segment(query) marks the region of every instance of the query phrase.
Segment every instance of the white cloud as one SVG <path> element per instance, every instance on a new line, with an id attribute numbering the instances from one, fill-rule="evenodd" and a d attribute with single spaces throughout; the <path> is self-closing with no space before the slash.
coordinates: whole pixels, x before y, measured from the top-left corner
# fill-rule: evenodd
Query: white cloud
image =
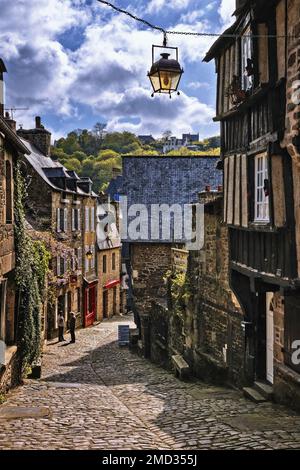
<path id="1" fill-rule="evenodd" d="M 211 87 L 211 85 L 209 83 L 205 82 L 193 81 L 195 82 L 191 82 L 186 86 L 189 88 L 194 90 L 203 89 L 210 89 Z"/>
<path id="2" fill-rule="evenodd" d="M 25 127 L 32 126 L 33 116 L 51 114 L 61 119 L 70 118 L 78 122 L 73 127 L 81 127 L 81 106 L 89 106 L 97 121 L 100 116 L 106 119 L 110 130 L 129 130 L 139 133 L 152 133 L 158 136 L 164 128 L 170 128 L 176 133 L 198 131 L 205 135 L 211 134 L 210 129 L 214 126 L 210 121 L 215 112 L 211 107 L 200 102 L 198 98 L 184 94 L 171 100 L 166 96 L 151 98 L 151 89 L 147 73 L 151 65 L 151 44 L 161 44 L 162 37 L 160 33 L 133 27 L 132 20 L 120 15 L 107 16 L 101 9 L 97 11 L 97 21 L 93 18 L 84 0 L 38 0 L 9 2 L 0 0 L 0 55 L 7 63 L 9 71 L 7 85 L 7 105 L 30 108 L 28 112 L 17 114 L 18 119 Z M 170 45 L 180 47 L 180 60 L 182 64 L 188 66 L 202 59 L 210 44 L 212 39 L 175 36 L 170 39 Z M 64 48 L 60 41 L 60 34 L 68 34 L 70 28 L 81 26 L 81 45 L 74 51 Z M 204 21 L 197 21 L 192 25 L 188 25 L 181 21 L 174 28 L 199 31 L 208 30 L 209 24 Z M 186 4 L 187 0 L 176 0 L 173 5 Z M 198 86 L 194 85 L 189 88 L 196 91 Z"/>
<path id="3" fill-rule="evenodd" d="M 182 9 L 187 8 L 190 2 L 190 0 L 171 0 L 173 1 L 167 0 L 151 0 L 148 6 L 146 11 L 149 13 L 155 13 L 159 12 L 165 8 L 178 9 Z"/>
<path id="4" fill-rule="evenodd" d="M 219 16 L 220 14 L 222 24 L 226 27 L 228 27 L 232 24 L 234 20 L 232 16 L 236 8 L 236 0 L 221 0 L 221 2 L 218 12 L 219 10 Z"/>

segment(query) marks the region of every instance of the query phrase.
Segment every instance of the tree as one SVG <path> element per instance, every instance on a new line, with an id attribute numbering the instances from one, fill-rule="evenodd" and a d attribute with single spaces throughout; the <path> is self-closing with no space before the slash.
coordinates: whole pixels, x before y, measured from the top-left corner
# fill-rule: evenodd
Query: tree
<path id="1" fill-rule="evenodd" d="M 112 158 L 115 158 L 119 156 L 119 154 L 113 150 L 109 149 L 103 149 L 105 150 L 100 150 L 100 151 L 97 158 L 95 159 L 98 161 L 108 160 Z"/>
<path id="2" fill-rule="evenodd" d="M 106 123 L 102 123 L 98 122 L 94 125 L 93 130 L 93 132 L 100 141 L 102 141 L 107 124 Z"/>
<path id="3" fill-rule="evenodd" d="M 81 162 L 78 159 L 74 158 L 69 158 L 65 161 L 64 165 L 68 170 L 72 170 L 76 172 L 76 173 L 80 173 L 82 168 Z"/>
<path id="4" fill-rule="evenodd" d="M 162 135 L 162 139 L 164 142 L 168 140 L 172 135 L 172 131 L 171 130 L 167 130 L 165 131 L 164 131 Z"/>

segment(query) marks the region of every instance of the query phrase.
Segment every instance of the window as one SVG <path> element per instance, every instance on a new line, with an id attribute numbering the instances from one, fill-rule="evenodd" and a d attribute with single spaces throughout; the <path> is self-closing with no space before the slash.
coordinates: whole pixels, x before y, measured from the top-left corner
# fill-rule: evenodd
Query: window
<path id="1" fill-rule="evenodd" d="M 89 245 L 86 245 L 85 248 L 85 272 L 88 272 L 90 269 L 90 265 L 89 260 L 87 256 L 87 252 L 88 254 L 90 247 L 89 249 Z"/>
<path id="2" fill-rule="evenodd" d="M 85 232 L 89 232 L 90 230 L 90 209 L 89 207 L 85 207 Z"/>
<path id="3" fill-rule="evenodd" d="M 116 256 L 114 252 L 112 255 L 112 270 L 114 271 L 116 268 Z"/>
<path id="4" fill-rule="evenodd" d="M 241 69 L 242 83 L 242 89 L 246 91 L 252 88 L 253 84 L 253 73 L 251 73 L 253 68 L 252 61 L 253 54 L 252 53 L 252 44 L 251 31 L 250 27 L 248 27 L 241 38 L 241 65 L 242 71 Z"/>
<path id="5" fill-rule="evenodd" d="M 71 269 L 72 271 L 76 271 L 77 264 L 76 255 L 77 254 L 73 253 L 71 259 Z"/>
<path id="6" fill-rule="evenodd" d="M 57 329 L 58 327 L 58 299 L 55 300 L 54 313 L 54 328 Z"/>
<path id="7" fill-rule="evenodd" d="M 6 180 L 6 222 L 7 224 L 11 224 L 13 220 L 13 213 L 12 192 L 12 174 L 11 163 L 8 161 L 5 162 Z"/>
<path id="8" fill-rule="evenodd" d="M 57 232 L 67 232 L 68 216 L 68 212 L 67 208 L 58 208 L 57 211 Z"/>
<path id="9" fill-rule="evenodd" d="M 57 276 L 61 276 L 65 274 L 67 271 L 67 259 L 61 256 L 57 256 Z"/>
<path id="10" fill-rule="evenodd" d="M 72 209 L 72 231 L 80 231 L 80 209 Z"/>
<path id="11" fill-rule="evenodd" d="M 90 246 L 90 251 L 92 252 L 91 267 L 91 269 L 94 269 L 95 267 L 95 246 L 93 245 Z"/>
<path id="12" fill-rule="evenodd" d="M 76 249 L 77 267 L 78 270 L 82 270 L 82 249 L 81 247 Z"/>
<path id="13" fill-rule="evenodd" d="M 269 206 L 268 183 L 268 159 L 266 155 L 259 155 L 255 157 L 255 215 L 254 220 L 257 222 L 269 222 Z"/>
<path id="14" fill-rule="evenodd" d="M 107 271 L 107 256 L 105 255 L 103 255 L 103 273 L 106 273 Z"/>
<path id="15" fill-rule="evenodd" d="M 95 231 L 95 208 L 93 207 L 91 207 L 91 231 Z"/>

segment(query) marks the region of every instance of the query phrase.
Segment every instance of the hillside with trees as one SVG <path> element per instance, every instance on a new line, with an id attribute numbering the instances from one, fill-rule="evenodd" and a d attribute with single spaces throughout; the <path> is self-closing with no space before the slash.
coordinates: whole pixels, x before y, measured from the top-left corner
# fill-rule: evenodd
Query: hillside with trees
<path id="1" fill-rule="evenodd" d="M 165 136 L 149 145 L 143 145 L 135 134 L 127 132 L 118 133 L 120 132 L 105 133 L 105 124 L 100 123 L 96 123 L 92 131 L 87 130 L 77 129 L 71 132 L 64 138 L 60 138 L 51 149 L 51 154 L 53 159 L 57 160 L 70 170 L 75 170 L 79 176 L 83 176 L 90 177 L 94 184 L 94 189 L 96 192 L 105 190 L 112 177 L 112 172 L 113 168 L 121 168 L 121 155 L 162 155 L 162 149 Z M 211 155 L 219 155 L 220 151 L 220 141 L 219 137 L 213 137 L 204 140 L 198 143 L 199 151 L 195 152 L 185 148 L 175 151 L 169 152 L 168 155 L 180 155 L 185 156 L 206 154 Z"/>

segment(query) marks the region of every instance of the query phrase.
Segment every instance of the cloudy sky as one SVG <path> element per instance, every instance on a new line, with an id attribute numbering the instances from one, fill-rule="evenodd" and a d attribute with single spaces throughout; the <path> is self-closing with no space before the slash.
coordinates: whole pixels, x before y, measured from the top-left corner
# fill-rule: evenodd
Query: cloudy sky
<path id="1" fill-rule="evenodd" d="M 153 133 L 156 137 L 169 128 L 176 135 L 186 132 L 200 132 L 201 137 L 210 136 L 218 133 L 218 126 L 212 123 L 215 110 L 215 76 L 213 64 L 203 64 L 202 60 L 211 43 L 211 39 L 174 36 L 169 37 L 169 46 L 179 46 L 181 63 L 185 71 L 181 84 L 182 95 L 171 100 L 166 96 L 151 97 L 151 89 L 147 74 L 151 64 L 151 44 L 162 44 L 162 34 L 148 30 L 128 17 L 115 13 L 95 0 L 0 0 L 0 56 L 5 62 L 9 73 L 5 75 L 6 85 L 6 107 L 29 107 L 28 111 L 17 111 L 15 118 L 26 127 L 32 127 L 34 115 L 41 115 L 45 124 L 53 133 L 56 138 L 76 128 L 91 128 L 96 121 L 106 122 L 110 131 L 131 131 L 137 134 Z M 115 4 L 167 29 L 206 32 L 221 32 L 232 20 L 231 15 L 234 9 L 235 0 L 120 0 L 112 0 Z"/>

